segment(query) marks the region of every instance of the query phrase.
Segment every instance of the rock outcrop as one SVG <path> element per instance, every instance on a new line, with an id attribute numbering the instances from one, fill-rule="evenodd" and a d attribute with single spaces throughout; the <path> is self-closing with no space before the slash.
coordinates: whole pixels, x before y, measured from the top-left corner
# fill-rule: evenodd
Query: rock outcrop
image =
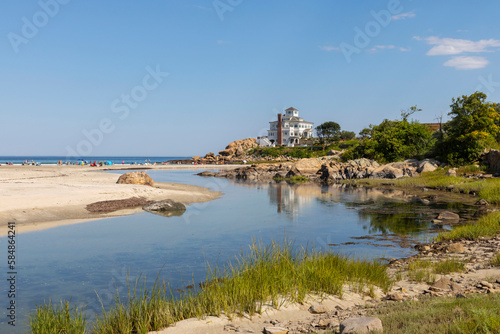
<path id="1" fill-rule="evenodd" d="M 144 172 L 140 171 L 135 171 L 137 172 L 131 172 L 124 174 L 120 176 L 117 182 L 119 184 L 127 184 L 146 185 L 154 187 L 154 182 L 150 176 Z"/>
<path id="2" fill-rule="evenodd" d="M 228 146 L 226 146 L 225 150 L 220 151 L 219 154 L 227 159 L 239 158 L 243 158 L 250 149 L 258 147 L 258 145 L 255 138 L 246 138 L 248 139 L 239 140 L 231 142 Z"/>
<path id="3" fill-rule="evenodd" d="M 302 159 L 294 162 L 288 162 L 277 164 L 256 164 L 246 167 L 242 167 L 214 174 L 200 173 L 201 176 L 213 176 L 253 181 L 274 179 L 279 178 L 289 178 L 295 176 L 302 176 L 312 180 L 328 183 L 332 183 L 344 180 L 369 178 L 388 179 L 392 179 L 404 177 L 411 177 L 419 174 L 418 169 L 425 171 L 428 166 L 434 166 L 438 164 L 426 160 L 422 161 L 414 160 L 409 160 L 381 165 L 379 165 L 376 161 L 367 159 L 358 159 L 345 162 L 341 162 L 331 156 L 327 157 Z"/>

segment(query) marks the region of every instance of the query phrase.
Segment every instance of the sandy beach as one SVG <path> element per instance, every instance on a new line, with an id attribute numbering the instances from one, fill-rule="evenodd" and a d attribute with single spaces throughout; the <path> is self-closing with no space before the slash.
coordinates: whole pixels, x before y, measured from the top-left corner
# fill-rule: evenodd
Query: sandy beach
<path id="1" fill-rule="evenodd" d="M 132 166 L 107 166 L 103 168 L 95 168 L 83 166 L 59 166 L 55 165 L 33 166 L 8 166 L 2 165 L 0 169 L 0 236 L 7 235 L 7 222 L 15 222 L 19 233 L 34 231 L 52 227 L 129 214 L 142 211 L 142 208 L 126 209 L 108 213 L 92 213 L 86 210 L 86 205 L 101 201 L 125 199 L 133 197 L 143 197 L 148 200 L 156 201 L 170 199 L 186 204 L 199 203 L 217 199 L 223 193 L 202 187 L 180 184 L 155 182 L 155 187 L 141 185 L 117 184 L 118 174 L 103 172 L 111 170 L 130 169 Z M 237 166 L 210 166 L 160 165 L 158 166 L 146 166 L 145 169 L 181 169 L 185 168 L 202 170 L 213 167 L 222 168 L 233 168 Z"/>

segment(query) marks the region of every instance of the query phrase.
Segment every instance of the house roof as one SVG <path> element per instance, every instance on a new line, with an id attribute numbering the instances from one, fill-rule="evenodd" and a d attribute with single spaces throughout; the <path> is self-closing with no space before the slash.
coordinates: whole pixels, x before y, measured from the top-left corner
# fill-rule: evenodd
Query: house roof
<path id="1" fill-rule="evenodd" d="M 290 111 L 297 110 L 298 112 L 298 110 L 292 107 L 289 108 L 284 111 Z"/>

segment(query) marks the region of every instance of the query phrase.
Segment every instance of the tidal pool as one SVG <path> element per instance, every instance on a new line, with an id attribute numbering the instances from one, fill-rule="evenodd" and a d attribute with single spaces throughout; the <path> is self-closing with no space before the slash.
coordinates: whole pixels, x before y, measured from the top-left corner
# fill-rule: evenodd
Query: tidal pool
<path id="1" fill-rule="evenodd" d="M 145 279 L 151 284 L 157 276 L 169 282 L 174 289 L 182 289 L 188 284 L 204 281 L 207 263 L 224 264 L 249 246 L 253 240 L 265 243 L 272 241 L 294 240 L 297 245 L 313 247 L 318 250 L 327 249 L 360 258 L 391 258 L 408 256 L 414 253 L 412 246 L 416 240 L 426 240 L 442 227 L 431 225 L 437 211 L 451 208 L 465 212 L 470 208 L 454 203 L 430 203 L 405 196 L 402 192 L 326 186 L 316 184 L 258 183 L 253 184 L 222 179 L 197 177 L 194 170 L 147 170 L 155 181 L 183 183 L 204 186 L 225 193 L 221 198 L 210 202 L 190 205 L 183 216 L 165 217 L 144 212 L 130 216 L 112 218 L 17 235 L 16 328 L 7 325 L 8 288 L 6 279 L 2 280 L 2 318 L 0 324 L 0 333 L 23 333 L 27 331 L 27 315 L 37 304 L 64 299 L 84 309 L 90 321 L 101 311 L 101 301 L 107 309 L 113 303 L 116 292 L 127 295 L 127 280 L 133 285 L 137 279 Z M 7 237 L 2 237 L 0 243 L 6 255 Z M 2 263 L 4 276 L 8 272 L 6 260 Z"/>

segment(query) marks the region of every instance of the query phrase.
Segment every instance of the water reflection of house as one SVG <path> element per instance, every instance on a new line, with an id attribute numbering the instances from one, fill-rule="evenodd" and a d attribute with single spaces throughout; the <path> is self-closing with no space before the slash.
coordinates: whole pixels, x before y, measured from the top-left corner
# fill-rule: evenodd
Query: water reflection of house
<path id="1" fill-rule="evenodd" d="M 270 184 L 268 189 L 268 193 L 271 203 L 277 205 L 277 212 L 286 214 L 295 220 L 298 219 L 300 210 L 301 210 L 312 205 L 316 196 L 309 196 L 303 191 L 298 192 L 297 190 L 299 189 L 303 190 L 303 185 L 296 186 L 281 182 L 280 183 Z"/>

